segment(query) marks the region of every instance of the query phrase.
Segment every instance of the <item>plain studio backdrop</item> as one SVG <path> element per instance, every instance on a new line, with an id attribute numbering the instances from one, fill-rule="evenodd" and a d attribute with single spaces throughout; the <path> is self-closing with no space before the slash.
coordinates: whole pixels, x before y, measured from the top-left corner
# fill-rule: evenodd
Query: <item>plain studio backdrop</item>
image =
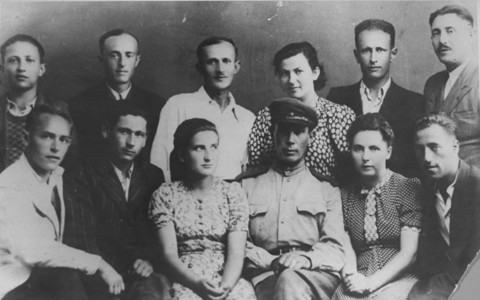
<path id="1" fill-rule="evenodd" d="M 328 80 L 325 88 L 317 92 L 324 97 L 331 87 L 356 83 L 361 77 L 360 69 L 353 56 L 355 25 L 365 19 L 376 18 L 387 20 L 395 26 L 398 55 L 392 67 L 392 77 L 399 85 L 420 93 L 427 78 L 434 73 L 443 69 L 432 48 L 428 20 L 430 13 L 451 2 L 439 1 L 329 1 L 303 2 L 299 1 L 231 2 L 136 2 L 68 2 L 1 2 L 0 42 L 17 33 L 25 33 L 36 37 L 46 49 L 47 72 L 40 82 L 40 89 L 45 95 L 59 99 L 67 99 L 102 80 L 104 71 L 96 58 L 99 52 L 98 39 L 104 32 L 116 28 L 123 28 L 139 37 L 141 60 L 133 80 L 142 87 L 153 91 L 166 98 L 178 93 L 196 91 L 202 82 L 195 68 L 196 58 L 196 46 L 205 38 L 212 35 L 220 35 L 232 38 L 239 48 L 241 67 L 232 88 L 236 101 L 256 113 L 274 99 L 283 95 L 275 79 L 272 63 L 275 52 L 290 42 L 309 41 L 317 49 L 319 58 L 324 64 Z M 460 2 L 476 15 L 477 9 L 475 1 Z M 6 88 L 1 84 L 0 93 Z"/>

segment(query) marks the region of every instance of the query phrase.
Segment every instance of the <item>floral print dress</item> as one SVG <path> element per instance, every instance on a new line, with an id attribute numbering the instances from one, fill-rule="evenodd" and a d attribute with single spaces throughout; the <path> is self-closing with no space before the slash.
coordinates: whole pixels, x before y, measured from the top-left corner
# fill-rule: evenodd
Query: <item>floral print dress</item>
<path id="1" fill-rule="evenodd" d="M 197 199 L 181 181 L 164 184 L 154 192 L 149 210 L 149 216 L 157 228 L 162 228 L 169 222 L 173 222 L 176 233 L 179 257 L 181 261 L 196 277 L 211 279 L 219 284 L 221 282 L 226 256 L 227 236 L 230 231 L 248 231 L 248 204 L 245 194 L 238 183 L 227 183 L 215 177 L 210 198 Z M 233 288 L 227 299 L 231 300 L 242 299 L 256 299 L 253 288 L 249 282 L 241 278 Z M 172 286 L 172 299 L 201 299 L 198 295 L 188 288 L 176 282 Z"/>

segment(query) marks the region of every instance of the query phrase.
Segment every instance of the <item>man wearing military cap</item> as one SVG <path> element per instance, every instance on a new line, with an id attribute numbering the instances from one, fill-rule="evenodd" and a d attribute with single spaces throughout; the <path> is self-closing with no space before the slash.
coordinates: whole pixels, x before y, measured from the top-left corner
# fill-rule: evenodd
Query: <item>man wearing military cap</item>
<path id="1" fill-rule="evenodd" d="M 274 160 L 268 169 L 254 171 L 238 178 L 248 197 L 250 208 L 249 241 L 247 245 L 245 273 L 252 281 L 258 299 L 330 299 L 339 282 L 339 273 L 344 264 L 343 235 L 343 220 L 339 188 L 334 187 L 327 179 L 313 175 L 306 165 L 304 160 L 312 130 L 317 125 L 318 119 L 314 110 L 296 99 L 284 98 L 272 102 L 269 108 L 272 120 L 272 135 L 274 142 Z"/>

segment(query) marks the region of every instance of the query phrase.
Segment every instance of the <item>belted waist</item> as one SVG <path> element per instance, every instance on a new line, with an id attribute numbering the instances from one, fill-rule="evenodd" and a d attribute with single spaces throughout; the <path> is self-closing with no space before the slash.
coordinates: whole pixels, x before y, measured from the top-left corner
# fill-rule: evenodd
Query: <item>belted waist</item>
<path id="1" fill-rule="evenodd" d="M 368 245 L 363 247 L 359 249 L 358 248 L 358 252 L 363 252 L 374 249 L 384 249 L 382 248 L 389 249 L 399 249 L 400 244 L 375 244 L 373 245 Z"/>
<path id="2" fill-rule="evenodd" d="M 311 250 L 311 246 L 304 245 L 302 246 L 290 246 L 280 247 L 276 249 L 269 251 L 272 255 L 280 255 L 292 252 L 299 251 L 307 252 Z"/>

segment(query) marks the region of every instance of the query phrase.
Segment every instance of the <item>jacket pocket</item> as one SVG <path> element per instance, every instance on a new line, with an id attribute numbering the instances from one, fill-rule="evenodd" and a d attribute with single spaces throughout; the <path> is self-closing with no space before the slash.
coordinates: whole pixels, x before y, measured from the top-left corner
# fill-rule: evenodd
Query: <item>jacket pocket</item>
<path id="1" fill-rule="evenodd" d="M 315 216 L 321 213 L 325 213 L 326 211 L 326 207 L 324 203 L 318 202 L 309 202 L 305 203 L 301 203 L 297 204 L 297 211 L 302 214 L 303 213 L 309 214 Z"/>
<path id="2" fill-rule="evenodd" d="M 265 215 L 268 210 L 268 205 L 262 204 L 250 204 L 249 209 L 251 219 L 252 218 L 259 215 Z"/>

